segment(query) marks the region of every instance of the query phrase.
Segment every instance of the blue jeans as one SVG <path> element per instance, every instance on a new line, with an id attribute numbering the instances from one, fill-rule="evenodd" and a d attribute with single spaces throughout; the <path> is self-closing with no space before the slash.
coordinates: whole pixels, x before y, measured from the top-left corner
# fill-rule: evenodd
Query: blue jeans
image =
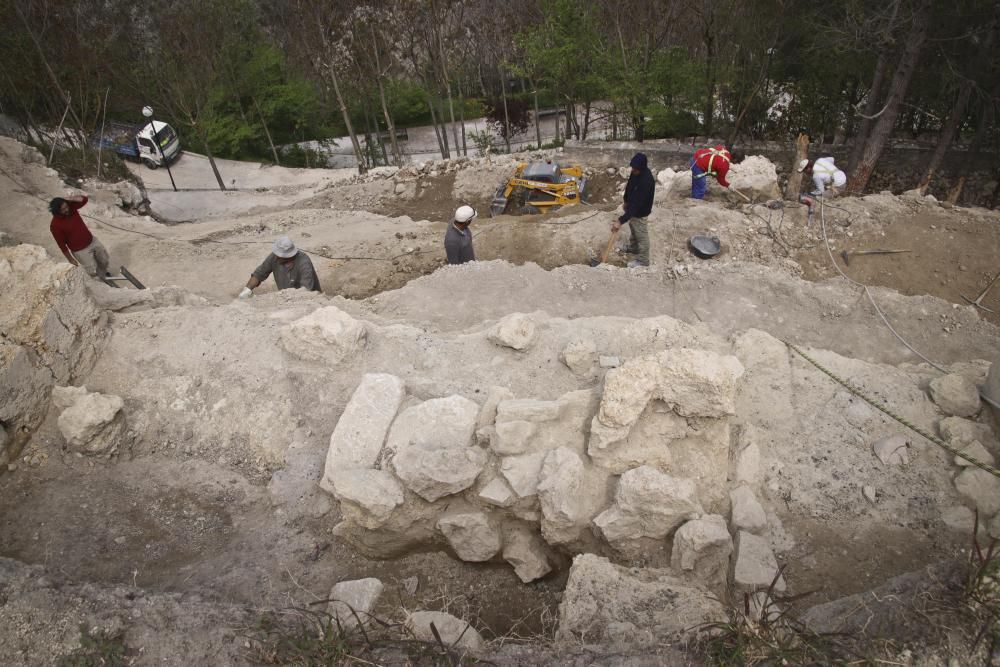
<path id="1" fill-rule="evenodd" d="M 691 162 L 692 182 L 692 198 L 699 199 L 704 199 L 708 188 L 708 175 L 694 163 L 693 158 Z"/>

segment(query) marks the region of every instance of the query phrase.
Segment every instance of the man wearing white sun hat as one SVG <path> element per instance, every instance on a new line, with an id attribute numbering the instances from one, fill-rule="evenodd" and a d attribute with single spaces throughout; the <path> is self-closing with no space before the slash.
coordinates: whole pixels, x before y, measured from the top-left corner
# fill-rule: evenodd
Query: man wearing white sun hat
<path id="1" fill-rule="evenodd" d="M 469 230 L 469 226 L 478 213 L 470 206 L 464 205 L 455 210 L 454 219 L 446 233 L 444 244 L 448 264 L 461 264 L 475 260 L 471 231 Z"/>
<path id="2" fill-rule="evenodd" d="M 252 291 L 273 273 L 278 290 L 300 288 L 312 291 L 322 292 L 319 281 L 311 261 L 306 253 L 298 250 L 288 236 L 281 236 L 274 241 L 272 251 L 259 267 L 255 269 L 238 298 L 245 299 L 252 295 Z"/>

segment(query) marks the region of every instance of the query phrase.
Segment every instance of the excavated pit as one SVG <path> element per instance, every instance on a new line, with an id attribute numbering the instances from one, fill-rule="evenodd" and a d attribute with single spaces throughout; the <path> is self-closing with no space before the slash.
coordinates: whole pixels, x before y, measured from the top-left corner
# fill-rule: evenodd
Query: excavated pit
<path id="1" fill-rule="evenodd" d="M 95 285 L 74 299 L 109 319 L 99 356 L 78 375 L 60 380 L 122 401 L 127 429 L 113 456 L 95 456 L 68 444 L 63 408 L 39 400 L 31 438 L 0 482 L 0 554 L 100 588 L 119 586 L 151 596 L 196 594 L 235 605 L 272 609 L 322 600 L 336 582 L 376 576 L 387 585 L 375 615 L 398 622 L 401 609 L 446 610 L 467 620 L 486 637 L 552 635 L 560 618 L 560 641 L 625 642 L 638 651 L 650 631 L 630 603 L 664 610 L 680 594 L 709 618 L 719 609 L 703 601 L 734 576 L 711 549 L 691 569 L 673 558 L 679 529 L 713 535 L 722 551 L 732 529 L 736 551 L 760 546 L 783 566 L 789 594 L 814 590 L 805 607 L 869 590 L 894 577 L 952 557 L 969 543 L 971 506 L 993 515 L 994 491 L 964 483 L 970 476 L 944 451 L 908 434 L 906 462 L 883 463 L 872 450 L 876 441 L 905 432 L 784 346 L 792 341 L 831 370 L 876 395 L 912 422 L 956 444 L 974 436 L 989 456 L 1000 453 L 987 413 L 939 395 L 938 376 L 880 326 L 861 295 L 841 281 L 806 282 L 798 274 L 821 280 L 815 235 L 805 229 L 804 212 L 789 208 L 780 227 L 765 207 L 726 207 L 661 191 L 652 217 L 654 267 L 644 270 L 579 266 L 607 240 L 615 200 L 549 217 L 478 219 L 475 264 L 441 268 L 440 244 L 453 204 L 496 175 L 471 168 L 401 182 L 433 193 L 407 199 L 391 177 L 334 185 L 289 209 L 242 214 L 165 228 L 93 204 L 95 230 L 117 258 L 154 288 L 147 294 Z M 873 290 L 902 337 L 946 366 L 962 387 L 983 384 L 998 341 L 997 329 L 971 309 L 944 299 Z M 996 214 L 942 210 L 925 201 L 876 196 L 846 201 L 828 231 L 837 249 L 926 224 L 928 246 L 941 225 L 986 239 L 964 274 L 988 262 Z M 232 298 L 277 234 L 290 233 L 301 247 L 348 259 L 316 259 L 326 296 L 262 289 L 246 303 Z M 37 221 L 45 202 L 11 192 L 1 229 L 53 251 Z M 410 449 L 441 453 L 442 468 L 474 450 L 472 470 L 437 481 Z M 31 599 L 38 617 L 65 616 L 69 643 L 79 621 L 105 618 L 117 610 L 78 612 Z M 712 261 L 697 260 L 684 248 L 689 234 L 707 231 L 723 239 L 724 253 Z M 399 379 L 397 402 L 358 398 L 373 374 Z M 35 165 L 23 173 L 45 197 L 64 191 Z M 736 513 L 731 492 L 748 488 L 764 517 Z M 401 501 L 389 509 L 365 490 L 376 482 L 398 491 Z M 593 594 L 620 617 L 605 619 L 578 602 Z M 36 252 L 5 248 L 12 290 L 25 283 L 12 253 Z M 375 433 L 378 420 L 385 426 L 378 449 L 367 449 L 351 433 Z M 437 214 L 399 216 L 413 201 L 431 207 Z M 572 576 L 571 557 L 588 555 Z M 520 497 L 507 505 L 503 484 Z M 155 241 L 116 227 L 157 235 Z M 665 498 L 678 506 L 665 518 Z"/>

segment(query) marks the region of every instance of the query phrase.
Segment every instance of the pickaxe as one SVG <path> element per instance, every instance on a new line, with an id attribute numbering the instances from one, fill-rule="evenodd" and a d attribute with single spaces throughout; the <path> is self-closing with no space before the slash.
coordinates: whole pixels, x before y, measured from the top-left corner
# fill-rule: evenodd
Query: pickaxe
<path id="1" fill-rule="evenodd" d="M 962 298 L 976 307 L 991 313 L 994 311 L 987 307 L 982 305 L 981 302 L 993 286 L 995 284 L 1000 280 L 1000 272 L 997 275 L 978 296 L 975 300 L 971 299 L 962 295 Z"/>
<path id="2" fill-rule="evenodd" d="M 856 255 L 881 254 L 891 254 L 911 252 L 909 249 L 871 249 L 869 250 L 860 250 L 851 252 L 844 250 L 840 253 L 845 265 L 849 265 L 849 255 Z"/>

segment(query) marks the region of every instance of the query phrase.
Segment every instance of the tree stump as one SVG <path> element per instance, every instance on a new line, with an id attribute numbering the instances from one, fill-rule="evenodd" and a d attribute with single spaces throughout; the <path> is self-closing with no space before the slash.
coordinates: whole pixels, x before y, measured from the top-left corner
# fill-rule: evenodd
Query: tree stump
<path id="1" fill-rule="evenodd" d="M 792 164 L 785 192 L 785 200 L 797 201 L 801 189 L 802 173 L 798 171 L 797 167 L 800 161 L 807 158 L 808 154 L 809 138 L 808 134 L 800 133 L 797 138 L 796 143 L 796 154 Z"/>

